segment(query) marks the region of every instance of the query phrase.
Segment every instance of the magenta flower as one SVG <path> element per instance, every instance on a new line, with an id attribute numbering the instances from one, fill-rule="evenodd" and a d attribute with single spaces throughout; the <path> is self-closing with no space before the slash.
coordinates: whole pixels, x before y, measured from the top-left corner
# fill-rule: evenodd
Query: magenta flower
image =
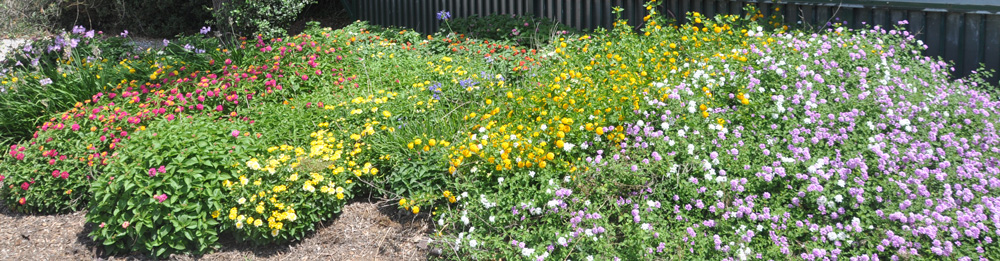
<path id="1" fill-rule="evenodd" d="M 158 168 L 158 172 L 160 173 L 164 173 L 166 172 L 165 168 L 166 167 L 162 165 Z"/>
<path id="2" fill-rule="evenodd" d="M 148 172 L 149 173 L 149 177 L 154 177 L 157 173 L 155 168 L 150 168 Z"/>
<path id="3" fill-rule="evenodd" d="M 234 137 L 238 137 L 240 133 L 238 130 L 232 130 L 231 135 Z"/>
<path id="4" fill-rule="evenodd" d="M 163 194 L 159 195 L 152 197 L 160 203 L 164 202 L 168 197 L 166 194 Z"/>
<path id="5" fill-rule="evenodd" d="M 75 123 L 72 125 L 71 126 L 71 130 L 73 131 L 77 131 L 82 127 L 79 124 Z"/>

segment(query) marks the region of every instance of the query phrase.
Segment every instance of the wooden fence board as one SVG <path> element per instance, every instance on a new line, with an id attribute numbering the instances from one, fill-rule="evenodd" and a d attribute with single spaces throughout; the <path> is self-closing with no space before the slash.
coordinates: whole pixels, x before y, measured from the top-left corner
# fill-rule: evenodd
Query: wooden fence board
<path id="1" fill-rule="evenodd" d="M 987 68 L 1000 69 L 1000 16 L 996 15 L 991 15 L 986 18 L 985 26 L 984 45 L 983 59 Z M 996 72 L 990 81 L 996 83 L 1000 77 Z"/>
<path id="2" fill-rule="evenodd" d="M 927 32 L 926 42 L 929 48 L 924 52 L 928 55 L 935 56 L 943 56 L 943 39 L 944 19 L 945 17 L 943 12 L 928 12 L 926 24 Z"/>
<path id="3" fill-rule="evenodd" d="M 964 28 L 965 27 L 963 40 L 964 42 L 964 56 L 962 60 L 964 70 L 961 72 L 968 72 L 972 70 L 976 70 L 980 68 L 981 48 L 980 44 L 981 42 L 981 31 L 982 15 L 978 14 L 965 14 Z"/>
<path id="4" fill-rule="evenodd" d="M 946 37 L 944 44 L 944 59 L 948 61 L 957 61 L 961 56 L 961 49 L 960 40 L 962 29 L 962 23 L 963 21 L 961 13 L 949 12 L 946 16 L 946 28 L 949 28 L 945 32 Z M 959 72 L 962 68 L 962 64 L 956 62 L 955 69 Z"/>

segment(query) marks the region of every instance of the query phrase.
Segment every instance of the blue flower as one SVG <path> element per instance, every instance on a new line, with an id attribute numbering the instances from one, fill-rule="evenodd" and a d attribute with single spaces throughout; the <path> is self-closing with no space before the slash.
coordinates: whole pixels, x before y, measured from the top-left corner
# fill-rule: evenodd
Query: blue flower
<path id="1" fill-rule="evenodd" d="M 460 86 L 467 88 L 470 87 L 474 87 L 479 83 L 477 82 L 476 82 L 471 79 L 466 79 L 459 81 Z"/>
<path id="2" fill-rule="evenodd" d="M 74 34 L 82 34 L 87 31 L 86 30 L 85 27 L 78 25 L 73 27 L 72 32 Z"/>
<path id="3" fill-rule="evenodd" d="M 449 20 L 451 17 L 451 13 L 447 11 L 443 10 L 437 13 L 437 19 L 440 20 Z"/>

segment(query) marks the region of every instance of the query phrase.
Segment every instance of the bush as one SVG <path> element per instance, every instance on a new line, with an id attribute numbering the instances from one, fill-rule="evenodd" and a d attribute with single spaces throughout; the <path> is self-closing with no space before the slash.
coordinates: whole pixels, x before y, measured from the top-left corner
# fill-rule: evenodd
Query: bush
<path id="1" fill-rule="evenodd" d="M 248 124 L 238 121 L 230 121 L 203 116 L 190 116 L 172 120 L 160 120 L 153 123 L 146 130 L 134 133 L 132 138 L 122 143 L 121 147 L 104 169 L 104 174 L 95 181 L 92 189 L 95 200 L 90 203 L 86 222 L 98 225 L 89 235 L 102 244 L 111 253 L 144 252 L 159 257 L 181 252 L 202 253 L 217 245 L 219 224 L 216 220 L 226 201 L 223 181 L 233 179 L 232 166 L 258 152 L 254 138 L 239 134 L 239 130 L 247 130 Z"/>
<path id="2" fill-rule="evenodd" d="M 258 245 L 273 243 L 284 243 L 303 239 L 306 234 L 315 230 L 315 225 L 319 222 L 333 218 L 335 214 L 340 213 L 347 200 L 352 197 L 353 171 L 362 169 L 363 165 L 351 165 L 353 158 L 340 149 L 346 145 L 343 141 L 338 141 L 323 130 L 312 134 L 316 139 L 308 154 L 304 148 L 283 145 L 269 148 L 268 158 L 252 158 L 236 168 L 240 176 L 225 182 L 227 198 L 221 219 L 224 228 L 234 232 L 238 239 Z M 371 172 L 370 164 L 364 167 L 364 171 Z"/>
<path id="3" fill-rule="evenodd" d="M 314 0 L 308 0 L 304 1 L 294 0 L 265 0 L 261 1 L 247 0 L 232 0 L 222 7 L 222 11 L 212 12 L 216 17 L 229 22 L 220 26 L 234 29 L 237 34 L 247 36 L 262 34 L 267 38 L 274 38 L 283 37 L 286 33 L 285 27 L 289 25 L 302 11 L 306 5 L 317 2 Z"/>

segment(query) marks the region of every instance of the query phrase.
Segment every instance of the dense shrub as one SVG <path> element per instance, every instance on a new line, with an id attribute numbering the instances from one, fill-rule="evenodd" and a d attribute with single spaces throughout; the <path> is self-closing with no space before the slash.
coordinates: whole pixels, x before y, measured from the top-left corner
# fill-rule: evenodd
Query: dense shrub
<path id="1" fill-rule="evenodd" d="M 89 235 L 112 253 L 145 252 L 160 257 L 179 252 L 202 253 L 217 245 L 219 225 L 216 221 L 226 197 L 223 181 L 235 178 L 232 166 L 258 152 L 255 139 L 244 135 L 239 132 L 248 128 L 248 123 L 198 115 L 194 115 L 170 120 L 165 119 L 152 122 L 146 130 L 133 133 L 104 168 L 103 174 L 94 181 L 92 191 L 94 199 L 89 206 L 86 222 L 98 225 Z"/>
<path id="2" fill-rule="evenodd" d="M 286 35 L 286 28 L 308 4 L 315 3 L 317 0 L 308 0 L 304 1 L 296 0 L 264 0 L 260 1 L 250 0 L 234 0 L 229 2 L 219 11 L 213 13 L 215 16 L 229 22 L 220 26 L 232 28 L 239 35 L 249 36 L 261 34 L 268 38 L 277 38 Z"/>

